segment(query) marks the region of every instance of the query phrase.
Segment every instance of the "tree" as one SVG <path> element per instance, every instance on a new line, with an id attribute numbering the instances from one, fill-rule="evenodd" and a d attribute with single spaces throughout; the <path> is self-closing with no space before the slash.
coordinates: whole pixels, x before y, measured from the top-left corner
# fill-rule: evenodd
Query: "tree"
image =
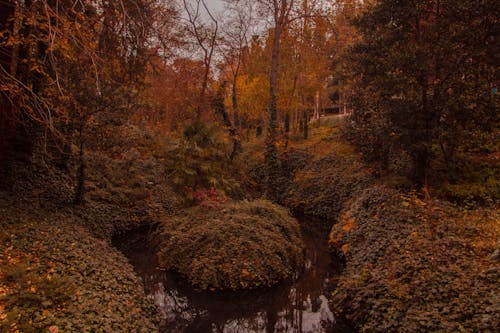
<path id="1" fill-rule="evenodd" d="M 178 57 L 167 63 L 158 61 L 154 67 L 156 70 L 148 75 L 148 88 L 146 94 L 151 108 L 146 111 L 152 121 L 154 126 L 158 128 L 163 128 L 165 132 L 173 131 L 177 130 L 196 115 L 199 105 L 198 99 L 200 92 L 199 84 L 203 80 L 206 68 L 202 61 L 182 57 Z"/>
<path id="2" fill-rule="evenodd" d="M 2 11 L 0 27 L 2 33 L 0 39 L 0 96 L 1 100 L 0 119 L 2 151 L 16 151 L 20 143 L 28 153 L 36 142 L 40 142 L 44 154 L 62 155 L 60 165 L 65 166 L 73 142 L 79 147 L 79 167 L 75 202 L 82 202 L 84 189 L 84 150 L 89 119 L 100 119 L 96 122 L 102 125 L 117 123 L 117 119 L 126 120 L 140 105 L 146 70 L 151 54 L 152 40 L 161 40 L 152 36 L 154 25 L 152 13 L 165 9 L 165 4 L 156 0 L 86 1 L 70 2 L 42 0 L 38 1 L 26 0 L 22 1 L 5 1 L 0 4 Z M 2 162 L 10 160 L 6 157 Z"/>
<path id="3" fill-rule="evenodd" d="M 208 8 L 204 0 L 194 0 L 194 6 L 190 5 L 187 0 L 183 0 L 183 4 L 184 10 L 187 16 L 185 29 L 194 40 L 195 45 L 200 50 L 202 55 L 201 58 L 205 68 L 203 77 L 201 82 L 198 102 L 198 106 L 196 112 L 196 121 L 201 121 L 202 111 L 206 103 L 206 94 L 208 85 L 212 62 L 217 43 L 218 31 L 219 27 L 218 22 Z M 201 14 L 203 9 L 208 16 L 210 22 L 209 24 L 203 21 Z"/>
<path id="4" fill-rule="evenodd" d="M 291 13 L 295 5 L 295 0 L 260 0 L 259 3 L 265 12 L 271 16 L 272 24 L 272 32 L 273 36 L 271 54 L 271 64 L 269 74 L 269 93 L 270 99 L 268 107 L 268 122 L 267 135 L 265 149 L 265 162 L 267 174 L 267 195 L 272 199 L 277 198 L 277 191 L 279 187 L 279 175 L 280 163 L 278 157 L 278 151 L 277 147 L 278 135 L 277 131 L 278 125 L 277 93 L 278 89 L 279 63 L 281 36 L 289 23 Z"/>
<path id="5" fill-rule="evenodd" d="M 268 176 L 267 185 L 267 191 L 270 198 L 276 198 L 279 187 L 278 182 L 280 165 L 278 157 L 278 151 L 277 147 L 278 139 L 278 95 L 279 87 L 278 83 L 280 71 L 280 56 L 282 36 L 287 33 L 287 30 L 292 22 L 302 19 L 306 20 L 312 17 L 318 16 L 318 11 L 321 7 L 319 1 L 311 1 L 303 0 L 302 6 L 297 2 L 293 0 L 259 0 L 260 7 L 261 11 L 271 17 L 272 33 L 271 63 L 269 71 L 269 91 L 270 99 L 268 109 L 268 124 L 266 144 L 265 163 Z"/>
<path id="6" fill-rule="evenodd" d="M 48 153 L 52 144 L 60 147 L 67 139 L 68 134 L 63 125 L 68 122 L 72 115 L 69 111 L 73 101 L 75 91 L 70 83 L 71 79 L 71 69 L 79 62 L 87 64 L 92 70 L 86 69 L 87 78 L 93 83 L 97 82 L 96 62 L 97 56 L 91 36 L 91 27 L 84 19 L 82 4 L 72 6 L 56 5 L 49 1 L 2 1 L 2 20 L 0 24 L 2 34 L 0 39 L 1 63 L 0 96 L 1 100 L 0 119 L 2 129 L 1 140 L 5 145 L 1 148 L 6 157 L 3 161 L 8 162 L 7 150 L 15 151 L 19 149 L 30 153 L 35 141 L 41 137 L 45 153 Z"/>
<path id="7" fill-rule="evenodd" d="M 468 135 L 476 130 L 494 132 L 499 123 L 498 108 L 498 97 L 491 93 L 497 73 L 497 68 L 493 65 L 495 41 L 493 30 L 498 23 L 498 8 L 493 1 L 445 1 L 403 2 L 392 0 L 383 0 L 368 6 L 363 14 L 354 22 L 363 39 L 355 45 L 349 53 L 350 65 L 355 90 L 353 124 L 351 131 L 354 142 L 367 158 L 380 161 L 384 169 L 390 168 L 392 156 L 407 154 L 411 161 L 411 178 L 418 184 L 424 184 L 429 173 L 431 160 L 440 155 L 450 162 L 460 148 L 465 148 Z"/>
<path id="8" fill-rule="evenodd" d="M 233 121 L 236 129 L 240 128 L 240 119 L 238 101 L 238 79 L 245 56 L 248 52 L 248 36 L 253 19 L 253 4 L 247 1 L 235 2 L 227 0 L 227 2 L 229 18 L 226 23 L 222 42 L 224 61 L 229 68 L 231 77 L 231 103 L 233 111 Z"/>

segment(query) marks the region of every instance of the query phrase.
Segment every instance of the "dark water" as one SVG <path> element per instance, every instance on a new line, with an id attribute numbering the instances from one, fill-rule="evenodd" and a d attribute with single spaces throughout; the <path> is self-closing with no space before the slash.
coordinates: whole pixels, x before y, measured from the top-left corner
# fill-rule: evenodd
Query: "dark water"
<path id="1" fill-rule="evenodd" d="M 326 333 L 345 333 L 354 331 L 346 323 L 335 317 L 329 307 L 327 297 L 333 290 L 342 265 L 334 261 L 328 251 L 327 240 L 328 228 L 317 221 L 301 219 L 302 231 L 306 247 L 306 260 L 303 268 L 293 281 L 288 281 L 270 289 L 244 292 L 212 293 L 195 291 L 176 274 L 156 268 L 157 260 L 152 249 L 147 247 L 147 232 L 133 232 L 114 239 L 114 244 L 127 256 L 144 283 L 146 293 L 159 307 L 164 323 L 161 332 L 168 333 L 188 332 L 215 333 L 263 332 Z"/>

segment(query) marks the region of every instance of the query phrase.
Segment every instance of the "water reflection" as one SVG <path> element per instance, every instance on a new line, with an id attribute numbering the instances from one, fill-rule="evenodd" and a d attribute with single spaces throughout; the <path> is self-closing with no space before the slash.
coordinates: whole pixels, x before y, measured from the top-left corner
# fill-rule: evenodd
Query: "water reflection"
<path id="1" fill-rule="evenodd" d="M 306 245 L 306 260 L 303 268 L 295 280 L 267 290 L 240 292 L 215 293 L 198 292 L 186 285 L 179 276 L 174 273 L 156 269 L 156 259 L 149 249 L 144 248 L 145 240 L 143 235 L 138 235 L 132 243 L 128 234 L 124 251 L 143 280 L 146 292 L 159 307 L 164 322 L 162 333 L 193 332 L 236 333 L 243 332 L 268 333 L 275 332 L 292 333 L 352 332 L 344 324 L 336 320 L 329 306 L 326 295 L 332 292 L 339 268 L 331 259 L 326 242 L 327 230 L 319 224 L 314 224 L 310 221 L 301 221 L 307 228 L 303 227 L 303 234 Z"/>

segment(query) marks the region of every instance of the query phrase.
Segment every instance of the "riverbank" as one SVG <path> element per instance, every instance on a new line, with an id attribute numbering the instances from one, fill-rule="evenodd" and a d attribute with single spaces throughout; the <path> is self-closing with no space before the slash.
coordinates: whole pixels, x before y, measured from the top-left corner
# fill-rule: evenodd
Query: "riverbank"
<path id="1" fill-rule="evenodd" d="M 293 210 L 316 216 L 334 223 L 330 236 L 330 248 L 345 257 L 346 265 L 331 301 L 337 313 L 341 313 L 353 323 L 360 332 L 415 332 L 434 331 L 449 332 L 466 331 L 493 332 L 499 330 L 496 316 L 500 311 L 499 287 L 499 262 L 490 260 L 491 254 L 497 250 L 500 237 L 500 212 L 498 206 L 478 207 L 467 210 L 460 205 L 433 198 L 426 192 L 410 191 L 406 182 L 394 177 L 381 177 L 362 162 L 350 145 L 343 141 L 340 132 L 340 118 L 312 127 L 310 140 L 292 138 L 282 156 L 283 176 L 286 181 L 280 201 Z"/>
<path id="2" fill-rule="evenodd" d="M 30 207 L 2 207 L 0 209 L 0 322 L 0 331 L 5 332 L 152 332 L 157 330 L 158 321 L 155 306 L 145 298 L 142 285 L 125 257 L 110 245 L 108 241 L 97 238 L 75 221 L 75 217 L 66 213 L 50 212 L 39 210 L 35 213 Z"/>
<path id="3" fill-rule="evenodd" d="M 144 225 L 148 225 L 171 212 L 176 199 L 165 184 L 161 162 L 150 153 L 142 153 L 139 144 L 135 143 L 136 148 L 128 151 L 128 155 L 117 158 L 101 153 L 87 154 L 87 175 L 85 202 L 80 205 L 73 205 L 73 178 L 65 171 L 49 166 L 35 155 L 29 162 L 18 161 L 11 174 L 3 175 L 0 193 L 0 332 L 156 332 L 160 321 L 157 308 L 145 295 L 142 283 L 124 255 L 111 245 L 112 236 Z"/>
<path id="4" fill-rule="evenodd" d="M 143 230 L 127 233 L 115 239 L 114 244 L 127 256 L 144 283 L 146 293 L 158 304 L 163 322 L 160 328 L 161 333 L 196 332 L 204 333 L 211 331 L 213 327 L 225 332 L 273 332 L 324 332 L 351 333 L 355 332 L 347 323 L 332 313 L 328 298 L 335 286 L 342 268 L 341 261 L 330 255 L 327 241 L 329 228 L 323 221 L 297 216 L 301 229 L 302 238 L 305 245 L 305 261 L 297 270 L 295 276 L 270 288 L 261 288 L 249 290 L 214 292 L 195 290 L 187 280 L 174 272 L 160 269 L 158 264 L 155 245 L 147 241 L 149 232 Z"/>
<path id="5" fill-rule="evenodd" d="M 415 193 L 404 194 L 379 185 L 365 190 L 344 210 L 339 223 L 333 226 L 330 236 L 330 245 L 342 252 L 346 259 L 346 266 L 331 302 L 351 320 L 356 323 L 361 332 L 494 332 L 498 330 L 498 314 L 500 310 L 499 287 L 500 263 L 489 259 L 498 246 L 497 240 L 500 234 L 500 209 L 482 208 L 466 210 L 446 202 L 421 198 Z"/>
<path id="6" fill-rule="evenodd" d="M 291 137 L 280 157 L 282 168 L 279 202 L 297 213 L 315 216 L 332 225 L 329 242 L 332 250 L 344 256 L 346 264 L 334 293 L 321 293 L 338 315 L 345 317 L 361 332 L 470 331 L 496 332 L 495 314 L 500 312 L 498 295 L 499 263 L 489 259 L 498 246 L 500 213 L 496 206 L 468 209 L 431 197 L 427 192 L 409 192 L 405 183 L 377 176 L 341 138 L 339 127 L 341 119 L 333 118 L 312 126 L 309 140 Z M 9 190 L 0 190 L 0 328 L 8 332 L 23 331 L 125 331 L 158 331 L 158 313 L 152 303 L 146 300 L 143 286 L 124 256 L 111 245 L 112 236 L 168 218 L 179 210 L 179 202 L 187 199 L 182 187 L 174 191 L 169 167 L 164 161 L 175 161 L 176 145 L 162 146 L 150 138 L 140 144 L 140 139 L 132 136 L 116 156 L 95 152 L 87 157 L 88 168 L 86 202 L 82 205 L 72 205 L 71 177 L 65 172 L 48 167 L 36 159 L 18 167 Z M 241 170 L 237 178 L 248 197 L 262 196 L 262 141 L 253 141 L 234 163 Z M 196 165 L 196 154 L 179 165 Z M 227 167 L 225 177 L 234 176 Z M 301 227 L 307 229 L 307 221 Z"/>

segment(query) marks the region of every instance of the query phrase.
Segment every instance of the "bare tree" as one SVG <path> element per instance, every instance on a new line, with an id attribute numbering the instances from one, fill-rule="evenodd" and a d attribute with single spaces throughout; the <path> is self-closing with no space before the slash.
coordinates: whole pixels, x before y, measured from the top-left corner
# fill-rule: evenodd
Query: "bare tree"
<path id="1" fill-rule="evenodd" d="M 233 112 L 233 123 L 235 128 L 239 128 L 240 124 L 237 90 L 237 82 L 241 68 L 248 45 L 248 35 L 254 19 L 253 14 L 253 3 L 247 0 L 235 2 L 230 0 L 226 0 L 228 18 L 223 31 L 223 55 L 225 62 L 229 67 L 231 74 L 231 81 L 232 87 L 231 96 L 231 100 Z"/>
<path id="2" fill-rule="evenodd" d="M 206 95 L 211 67 L 214 54 L 216 48 L 219 25 L 217 20 L 206 5 L 205 0 L 197 0 L 191 1 L 192 5 L 188 0 L 183 0 L 183 6 L 187 17 L 185 19 L 186 23 L 186 30 L 194 39 L 197 46 L 201 50 L 203 63 L 205 71 L 201 84 L 198 104 L 196 112 L 196 119 L 198 122 L 201 118 L 203 108 L 206 103 Z M 202 16 L 203 11 L 207 13 L 210 23 L 204 22 Z"/>

